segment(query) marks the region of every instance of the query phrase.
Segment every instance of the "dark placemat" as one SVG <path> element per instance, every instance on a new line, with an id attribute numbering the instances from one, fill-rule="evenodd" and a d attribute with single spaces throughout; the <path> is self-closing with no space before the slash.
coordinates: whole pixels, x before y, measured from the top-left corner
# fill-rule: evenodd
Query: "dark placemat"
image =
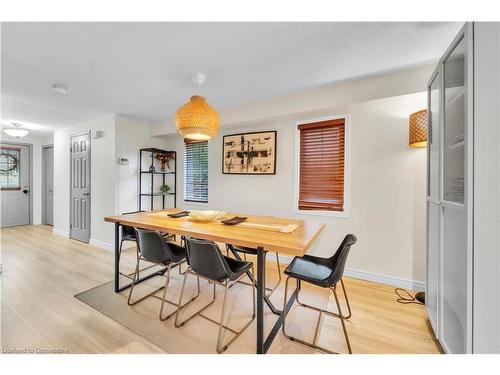
<path id="1" fill-rule="evenodd" d="M 190 214 L 190 211 L 183 211 L 173 214 L 168 214 L 169 217 L 174 218 L 179 218 L 187 216 Z"/>
<path id="2" fill-rule="evenodd" d="M 245 221 L 248 218 L 246 217 L 237 217 L 237 216 L 232 218 L 223 220 L 221 222 L 227 225 L 235 225 Z"/>

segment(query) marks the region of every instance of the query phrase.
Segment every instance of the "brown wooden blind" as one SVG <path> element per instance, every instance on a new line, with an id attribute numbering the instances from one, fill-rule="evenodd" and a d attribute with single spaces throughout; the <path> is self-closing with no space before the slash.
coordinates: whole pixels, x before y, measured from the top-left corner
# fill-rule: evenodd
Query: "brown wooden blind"
<path id="1" fill-rule="evenodd" d="M 317 210 L 344 211 L 344 172 L 345 150 L 345 119 L 336 119 L 321 122 L 299 125 L 300 137 L 299 201 L 298 208 L 302 210 Z"/>

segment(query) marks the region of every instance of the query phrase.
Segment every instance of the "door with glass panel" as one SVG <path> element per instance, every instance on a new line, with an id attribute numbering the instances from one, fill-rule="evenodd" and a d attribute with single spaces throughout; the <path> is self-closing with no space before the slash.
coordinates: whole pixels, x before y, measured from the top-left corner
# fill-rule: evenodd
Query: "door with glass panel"
<path id="1" fill-rule="evenodd" d="M 471 78 L 472 60 L 471 52 L 472 46 L 472 29 L 466 27 L 450 47 L 442 62 L 443 86 L 443 117 L 441 159 L 441 196 L 440 200 L 442 241 L 441 271 L 440 331 L 440 342 L 448 353 L 465 353 L 471 351 L 471 285 L 472 270 L 471 266 L 472 238 L 471 224 L 472 216 L 469 212 L 472 202 L 470 201 L 472 184 L 472 176 L 470 172 L 472 167 L 472 122 L 470 118 L 472 102 L 471 98 L 472 88 Z"/>
<path id="2" fill-rule="evenodd" d="M 429 320 L 435 332 L 438 333 L 438 298 L 439 294 L 438 289 L 439 285 L 438 280 L 439 275 L 440 253 L 440 234 L 439 230 L 440 216 L 440 179 L 439 175 L 440 163 L 440 119 L 441 81 L 442 77 L 439 65 L 432 76 L 428 86 L 428 127 L 427 150 L 428 154 L 427 183 L 427 265 L 426 306 Z"/>
<path id="3" fill-rule="evenodd" d="M 30 147 L 26 145 L 10 144 L 2 142 L 0 149 L 0 176 L 1 198 L 1 228 L 30 224 Z"/>

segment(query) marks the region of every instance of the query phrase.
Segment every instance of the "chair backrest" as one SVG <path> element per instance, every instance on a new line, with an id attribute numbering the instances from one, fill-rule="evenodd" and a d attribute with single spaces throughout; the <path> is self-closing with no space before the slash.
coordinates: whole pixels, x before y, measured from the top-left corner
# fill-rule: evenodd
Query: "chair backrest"
<path id="1" fill-rule="evenodd" d="M 334 285 L 341 280 L 345 267 L 346 262 L 351 246 L 356 243 L 357 239 L 353 234 L 347 234 L 344 238 L 342 242 L 337 250 L 333 256 L 329 258 L 331 266 L 333 270 L 329 278 L 330 285 Z"/>
<path id="2" fill-rule="evenodd" d="M 135 238 L 136 235 L 134 227 L 130 226 L 123 225 L 121 226 L 122 230 L 122 239 L 123 237 L 132 238 L 130 239 Z M 122 213 L 122 215 L 126 215 L 138 213 L 141 212 L 145 212 L 143 211 L 134 211 L 132 212 L 126 212 Z"/>
<path id="3" fill-rule="evenodd" d="M 222 281 L 230 277 L 230 270 L 218 246 L 215 242 L 187 237 L 185 239 L 187 252 L 188 262 L 192 270 L 200 276 L 213 280 Z"/>
<path id="4" fill-rule="evenodd" d="M 162 236 L 159 232 L 135 228 L 138 249 L 143 258 L 150 262 L 155 263 L 164 263 L 172 261 L 171 252 Z"/>

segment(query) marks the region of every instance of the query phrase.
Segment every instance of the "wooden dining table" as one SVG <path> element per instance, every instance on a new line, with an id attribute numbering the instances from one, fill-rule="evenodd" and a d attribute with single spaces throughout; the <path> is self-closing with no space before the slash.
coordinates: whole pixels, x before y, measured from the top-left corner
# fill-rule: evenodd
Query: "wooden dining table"
<path id="1" fill-rule="evenodd" d="M 277 217 L 227 213 L 223 218 L 231 218 L 235 216 L 246 217 L 245 225 L 225 225 L 219 221 L 206 223 L 193 221 L 188 217 L 172 218 L 167 215 L 180 212 L 180 208 L 165 210 L 145 212 L 116 216 L 105 217 L 105 222 L 111 222 L 115 224 L 115 263 L 114 286 L 116 294 L 130 287 L 131 283 L 120 286 L 120 226 L 124 225 L 138 228 L 161 231 L 171 234 L 190 236 L 222 243 L 253 248 L 257 250 L 257 274 L 256 278 L 257 306 L 256 353 L 261 354 L 267 352 L 283 323 L 283 311 L 275 307 L 265 293 L 265 281 L 266 253 L 270 251 L 292 256 L 303 256 L 318 238 L 325 225 L 315 221 L 283 218 Z M 264 339 L 264 303 L 278 317 L 268 336 Z M 160 274 L 158 270 L 142 277 L 137 281 L 141 282 Z M 286 303 L 290 308 L 296 296 L 297 289 Z M 293 232 L 279 232 L 279 228 L 293 228 Z M 232 253 L 236 258 L 241 259 L 238 252 Z M 252 277 L 249 272 L 248 277 Z"/>

